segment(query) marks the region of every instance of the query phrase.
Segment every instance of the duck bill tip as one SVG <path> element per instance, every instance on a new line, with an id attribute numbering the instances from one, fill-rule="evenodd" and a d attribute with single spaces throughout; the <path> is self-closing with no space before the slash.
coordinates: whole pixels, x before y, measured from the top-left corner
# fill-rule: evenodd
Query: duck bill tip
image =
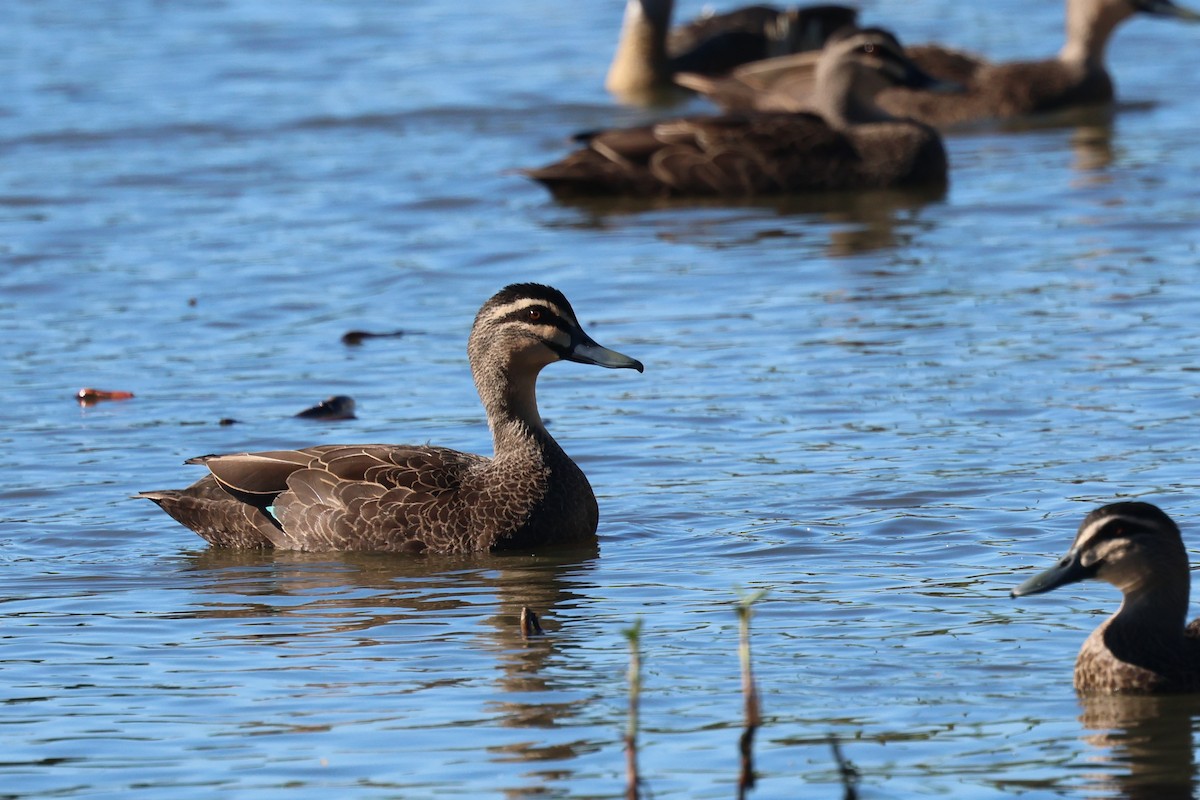
<path id="1" fill-rule="evenodd" d="M 1177 19 L 1190 22 L 1200 22 L 1200 12 L 1191 8 L 1177 4 L 1171 0 L 1145 0 L 1137 5 L 1139 9 L 1151 15 Z"/>
<path id="2" fill-rule="evenodd" d="M 592 342 L 584 342 L 576 345 L 570 353 L 569 360 L 579 363 L 590 364 L 613 369 L 633 369 L 640 373 L 644 373 L 644 365 L 638 360 Z"/>

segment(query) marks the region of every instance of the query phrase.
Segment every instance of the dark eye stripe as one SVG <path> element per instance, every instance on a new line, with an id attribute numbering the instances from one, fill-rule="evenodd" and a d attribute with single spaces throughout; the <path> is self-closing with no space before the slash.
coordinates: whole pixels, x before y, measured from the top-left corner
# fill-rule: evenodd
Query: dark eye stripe
<path id="1" fill-rule="evenodd" d="M 539 305 L 532 305 L 511 311 L 496 321 L 501 323 L 522 322 L 538 325 L 549 325 L 568 332 L 571 327 L 562 317 L 549 308 Z M 530 312 L 534 310 L 539 311 L 541 315 L 540 319 L 530 320 Z"/>

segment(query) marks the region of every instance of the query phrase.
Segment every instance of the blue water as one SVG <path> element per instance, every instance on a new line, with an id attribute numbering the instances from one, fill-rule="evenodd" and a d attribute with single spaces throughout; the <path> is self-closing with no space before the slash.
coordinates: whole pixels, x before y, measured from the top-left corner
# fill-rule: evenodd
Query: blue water
<path id="1" fill-rule="evenodd" d="M 813 211 L 782 203 L 602 209 L 560 205 L 513 171 L 561 157 L 572 131 L 646 118 L 614 104 L 601 87 L 622 3 L 507 2 L 474 7 L 432 2 L 217 0 L 188 2 L 27 0 L 9 6 L 0 72 L 0 381 L 7 390 L 0 538 L 5 590 L 0 595 L 0 796 L 27 798 L 623 797 L 628 646 L 623 631 L 642 620 L 641 774 L 655 799 L 733 796 L 741 707 L 734 599 L 759 588 L 751 641 L 765 720 L 756 740 L 757 798 L 840 797 L 841 783 L 826 739 L 834 734 L 861 774 L 862 797 L 1191 797 L 1194 702 L 1085 703 L 1071 690 L 1070 671 L 1080 641 L 1119 601 L 1111 586 L 1088 584 L 1016 603 L 1007 590 L 1063 553 L 1082 515 L 1100 503 L 1133 496 L 1162 504 L 1195 544 L 1200 514 L 1195 409 L 1200 387 L 1200 207 L 1197 85 L 1186 57 L 1200 29 L 1155 20 L 1129 22 L 1110 48 L 1123 108 L 1111 125 L 951 137 L 952 185 L 944 201 L 895 206 L 872 199 Z M 477 306 L 503 284 L 537 279 L 562 288 L 596 340 L 645 361 L 645 375 L 554 364 L 541 377 L 540 406 L 557 438 L 587 472 L 602 506 L 598 551 L 458 559 L 214 552 L 133 492 L 186 485 L 200 473 L 181 461 L 199 454 L 358 441 L 430 442 L 486 453 L 491 442 L 466 366 L 465 339 Z M 876 0 L 862 12 L 912 41 L 942 39 L 1004 57 L 1048 55 L 1061 44 L 1061 8 L 1035 0 L 969 4 Z M 334 393 L 354 396 L 359 419 L 321 425 L 291 415 Z M 136 399 L 80 408 L 72 397 L 81 386 L 134 391 Z M 526 641 L 516 623 L 522 605 L 539 612 L 548 635 Z M 339 340 L 350 329 L 405 332 L 350 348 Z"/>

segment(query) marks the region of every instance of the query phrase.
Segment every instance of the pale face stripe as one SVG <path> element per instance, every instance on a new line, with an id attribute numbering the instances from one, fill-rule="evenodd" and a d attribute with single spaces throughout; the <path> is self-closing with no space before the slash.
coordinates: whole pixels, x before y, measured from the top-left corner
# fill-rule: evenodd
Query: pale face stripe
<path id="1" fill-rule="evenodd" d="M 549 301 L 535 298 L 522 298 L 492 308 L 480 321 L 483 325 L 519 324 L 524 328 L 533 332 L 541 339 L 554 343 L 565 349 L 571 345 L 572 335 L 556 324 L 560 320 L 570 327 L 578 328 L 578 324 L 572 315 L 565 313 L 555 304 Z M 533 323 L 523 319 L 524 312 L 533 307 L 549 309 L 551 316 L 543 323 Z"/>

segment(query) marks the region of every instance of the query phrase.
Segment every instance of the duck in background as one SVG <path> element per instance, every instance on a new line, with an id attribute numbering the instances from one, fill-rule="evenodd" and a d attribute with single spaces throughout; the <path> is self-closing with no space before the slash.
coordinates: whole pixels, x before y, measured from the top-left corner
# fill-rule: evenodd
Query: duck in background
<path id="1" fill-rule="evenodd" d="M 885 87 L 939 85 L 909 60 L 893 34 L 877 29 L 844 29 L 830 38 L 819 62 L 813 112 L 687 117 L 640 127 L 602 131 L 581 135 L 585 146 L 557 163 L 525 173 L 560 197 L 616 195 L 638 197 L 744 197 L 788 193 L 944 185 L 947 179 L 947 160 L 942 142 L 935 130 L 921 123 L 893 118 L 874 104 L 874 96 Z"/>
<path id="2" fill-rule="evenodd" d="M 622 102 L 635 105 L 656 105 L 678 99 L 682 93 L 672 80 L 677 71 L 708 75 L 723 74 L 744 63 L 795 52 L 821 49 L 831 33 L 842 27 L 855 24 L 858 15 L 854 8 L 837 5 L 819 5 L 782 9 L 765 5 L 754 5 L 719 14 L 706 15 L 689 24 L 670 30 L 674 0 L 627 0 L 623 23 L 616 50 L 605 81 L 605 88 Z"/>
<path id="3" fill-rule="evenodd" d="M 880 94 L 880 106 L 895 114 L 908 116 L 942 128 L 984 121 L 1005 120 L 1112 103 L 1115 96 L 1113 82 L 1105 63 L 1106 47 L 1114 31 L 1124 21 L 1139 14 L 1199 22 L 1200 13 L 1166 0 L 1066 0 L 1066 42 L 1055 59 L 993 63 L 975 55 L 934 45 L 910 48 L 910 57 L 934 76 L 965 85 L 966 92 L 953 96 L 897 88 Z"/>
<path id="4" fill-rule="evenodd" d="M 1083 521 L 1067 554 L 1053 567 L 1023 582 L 1010 592 L 1013 598 L 1037 594 L 1087 579 L 1106 581 L 1121 590 L 1124 598 L 1120 609 L 1091 633 L 1078 654 L 1074 671 L 1074 686 L 1079 692 L 1105 694 L 1143 694 L 1200 691 L 1200 619 L 1187 623 L 1190 582 L 1188 557 L 1177 525 L 1155 505 L 1138 502 L 1120 502 L 1093 510 Z"/>
<path id="5" fill-rule="evenodd" d="M 1067 40 L 1056 59 L 992 63 L 978 56 L 937 45 L 923 45 L 906 48 L 910 59 L 936 78 L 961 84 L 966 90 L 959 93 L 936 93 L 912 87 L 893 87 L 879 94 L 878 106 L 897 116 L 907 117 L 944 129 L 972 124 L 1011 120 L 1110 104 L 1114 98 L 1114 86 L 1105 64 L 1106 46 L 1118 24 L 1138 14 L 1192 21 L 1200 21 L 1200 14 L 1167 0 L 1066 0 Z M 816 60 L 811 54 L 797 54 L 742 65 L 723 78 L 691 73 L 676 76 L 677 82 L 710 98 L 724 110 L 797 110 L 810 106 Z"/>

